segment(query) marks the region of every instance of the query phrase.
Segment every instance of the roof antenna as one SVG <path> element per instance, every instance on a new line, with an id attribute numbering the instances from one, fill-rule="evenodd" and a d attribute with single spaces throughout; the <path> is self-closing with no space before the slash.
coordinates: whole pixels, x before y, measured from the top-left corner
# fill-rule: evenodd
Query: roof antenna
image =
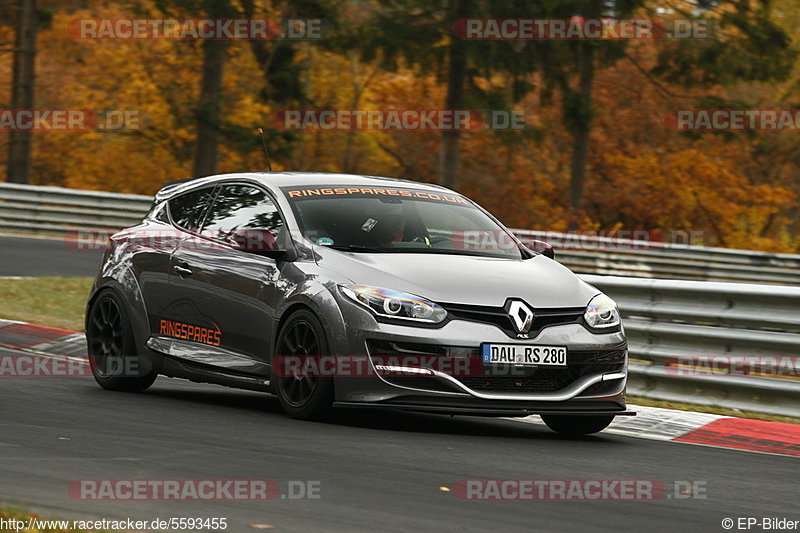
<path id="1" fill-rule="evenodd" d="M 267 161 L 269 170 L 271 173 L 272 169 L 271 162 L 267 146 L 264 135 L 263 128 L 259 127 L 258 129 L 258 133 L 260 134 L 263 146 Z"/>

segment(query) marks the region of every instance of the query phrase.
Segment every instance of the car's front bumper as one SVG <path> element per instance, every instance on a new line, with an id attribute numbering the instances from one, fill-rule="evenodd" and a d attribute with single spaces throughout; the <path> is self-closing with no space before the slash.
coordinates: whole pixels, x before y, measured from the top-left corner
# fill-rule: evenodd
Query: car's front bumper
<path id="1" fill-rule="evenodd" d="M 477 356 L 482 343 L 529 344 L 564 346 L 568 347 L 568 362 L 566 370 L 545 367 L 517 369 L 525 375 L 497 378 L 480 374 L 467 377 L 434 370 L 435 376 L 408 378 L 376 372 L 366 377 L 338 376 L 336 380 L 336 401 L 339 406 L 380 406 L 411 410 L 504 416 L 523 416 L 547 413 L 586 414 L 627 414 L 624 396 L 627 374 L 627 346 L 623 330 L 605 334 L 593 333 L 580 324 L 566 324 L 543 328 L 536 337 L 524 340 L 512 338 L 495 325 L 464 320 L 452 320 L 439 328 L 379 322 L 369 311 L 340 297 L 339 304 L 346 327 L 346 334 L 330 340 L 332 353 L 365 358 L 374 370 L 376 350 L 381 357 L 387 354 L 381 348 L 387 345 L 420 347 L 420 352 L 436 352 L 442 356 Z"/>

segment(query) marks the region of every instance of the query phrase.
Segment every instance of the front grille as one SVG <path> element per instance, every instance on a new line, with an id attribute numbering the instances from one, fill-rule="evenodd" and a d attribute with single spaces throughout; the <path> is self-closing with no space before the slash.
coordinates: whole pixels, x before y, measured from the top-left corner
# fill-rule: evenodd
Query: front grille
<path id="1" fill-rule="evenodd" d="M 521 377 L 473 377 L 459 378 L 459 381 L 469 388 L 479 392 L 555 392 L 568 386 L 572 381 L 566 372 L 556 373 L 550 372 L 537 372 L 536 375 Z"/>
<path id="2" fill-rule="evenodd" d="M 381 356 L 387 357 L 417 355 L 439 358 L 468 357 L 470 362 L 468 366 L 468 375 L 453 375 L 455 379 L 467 387 L 478 392 L 493 393 L 539 393 L 554 392 L 564 389 L 582 377 L 602 373 L 623 371 L 625 367 L 626 346 L 622 345 L 603 350 L 583 351 L 572 350 L 567 353 L 567 368 L 535 367 L 524 367 L 512 365 L 486 365 L 481 362 L 479 348 L 449 346 L 370 340 L 368 344 L 369 354 L 376 360 L 382 360 Z M 461 391 L 457 387 L 443 379 L 434 377 L 388 375 L 383 378 L 395 385 L 435 391 Z M 443 365 L 435 369 L 440 370 L 448 365 Z"/>
<path id="3" fill-rule="evenodd" d="M 515 393 L 537 393 L 556 392 L 569 386 L 584 375 L 619 371 L 624 368 L 624 364 L 592 363 L 568 363 L 567 368 L 553 368 L 541 367 L 535 368 L 515 367 L 507 372 L 514 375 L 497 376 L 490 373 L 483 376 L 473 376 L 456 378 L 463 384 L 469 388 L 478 392 Z"/>
<path id="4" fill-rule="evenodd" d="M 556 392 L 565 388 L 584 376 L 624 370 L 626 349 L 621 346 L 610 350 L 581 351 L 567 350 L 567 368 L 535 367 L 522 367 L 510 365 L 484 365 L 482 376 L 457 377 L 459 381 L 471 389 L 481 392 L 508 392 L 531 393 Z"/>
<path id="5" fill-rule="evenodd" d="M 495 307 L 445 303 L 440 305 L 452 316 L 457 319 L 492 324 L 503 330 L 508 335 L 516 338 L 517 332 L 506 307 Z M 531 327 L 528 333 L 530 337 L 535 337 L 542 330 L 547 327 L 559 325 L 581 323 L 585 308 L 532 308 L 534 315 Z"/>

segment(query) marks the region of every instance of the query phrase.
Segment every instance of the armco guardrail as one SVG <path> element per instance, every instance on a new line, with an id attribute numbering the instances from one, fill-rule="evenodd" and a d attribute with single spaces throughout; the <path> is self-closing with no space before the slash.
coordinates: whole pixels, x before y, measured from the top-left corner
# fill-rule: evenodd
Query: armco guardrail
<path id="1" fill-rule="evenodd" d="M 64 233 L 81 228 L 88 228 L 114 230 L 133 225 L 140 221 L 147 212 L 152 202 L 152 197 L 146 196 L 71 189 L 58 187 L 24 185 L 5 183 L 0 183 L 0 230 L 39 233 Z"/>
<path id="2" fill-rule="evenodd" d="M 800 288 L 784 286 L 654 279 L 641 278 L 683 278 L 697 280 L 724 280 L 795 285 L 800 281 L 800 255 L 782 254 L 618 240 L 598 237 L 580 237 L 585 249 L 559 248 L 559 242 L 569 242 L 570 236 L 551 232 L 513 230 L 522 240 L 535 238 L 554 241 L 558 259 L 615 299 L 621 307 L 634 361 L 631 365 L 630 392 L 647 397 L 710 404 L 797 416 L 800 412 L 800 381 L 739 375 L 700 375 L 675 363 L 675 356 L 684 362 L 704 356 L 793 356 L 796 365 L 800 350 Z M 0 183 L 0 229 L 20 232 L 63 233 L 82 228 L 112 230 L 135 224 L 145 215 L 152 201 L 152 197 L 69 189 Z"/>
<path id="3" fill-rule="evenodd" d="M 651 398 L 719 406 L 794 416 L 800 415 L 800 288 L 752 284 L 674 280 L 637 279 L 625 277 L 582 275 L 583 279 L 615 299 L 621 309 L 631 358 L 628 392 Z M 752 374 L 770 374 L 774 377 L 764 377 Z"/>
<path id="4" fill-rule="evenodd" d="M 523 240 L 536 239 L 551 243 L 555 249 L 559 262 L 579 273 L 654 278 L 729 281 L 784 284 L 791 285 L 800 284 L 800 254 L 774 253 L 687 245 L 568 234 L 556 232 L 516 229 L 515 234 Z"/>

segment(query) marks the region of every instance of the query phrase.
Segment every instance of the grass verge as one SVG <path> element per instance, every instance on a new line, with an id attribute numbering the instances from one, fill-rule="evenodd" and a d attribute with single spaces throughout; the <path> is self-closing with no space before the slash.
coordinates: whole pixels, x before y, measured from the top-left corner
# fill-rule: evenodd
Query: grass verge
<path id="1" fill-rule="evenodd" d="M 630 404 L 652 407 L 656 407 L 677 410 L 707 413 L 744 418 L 772 421 L 796 424 L 800 424 L 800 418 L 779 415 L 775 415 L 716 406 L 707 406 L 680 402 L 651 399 L 632 395 L 627 395 L 626 399 Z"/>
<path id="2" fill-rule="evenodd" d="M 94 278 L 82 277 L 38 277 L 34 278 L 10 279 L 0 279 L 0 318 L 4 319 L 24 321 L 48 326 L 79 331 L 83 330 L 84 307 Z"/>

